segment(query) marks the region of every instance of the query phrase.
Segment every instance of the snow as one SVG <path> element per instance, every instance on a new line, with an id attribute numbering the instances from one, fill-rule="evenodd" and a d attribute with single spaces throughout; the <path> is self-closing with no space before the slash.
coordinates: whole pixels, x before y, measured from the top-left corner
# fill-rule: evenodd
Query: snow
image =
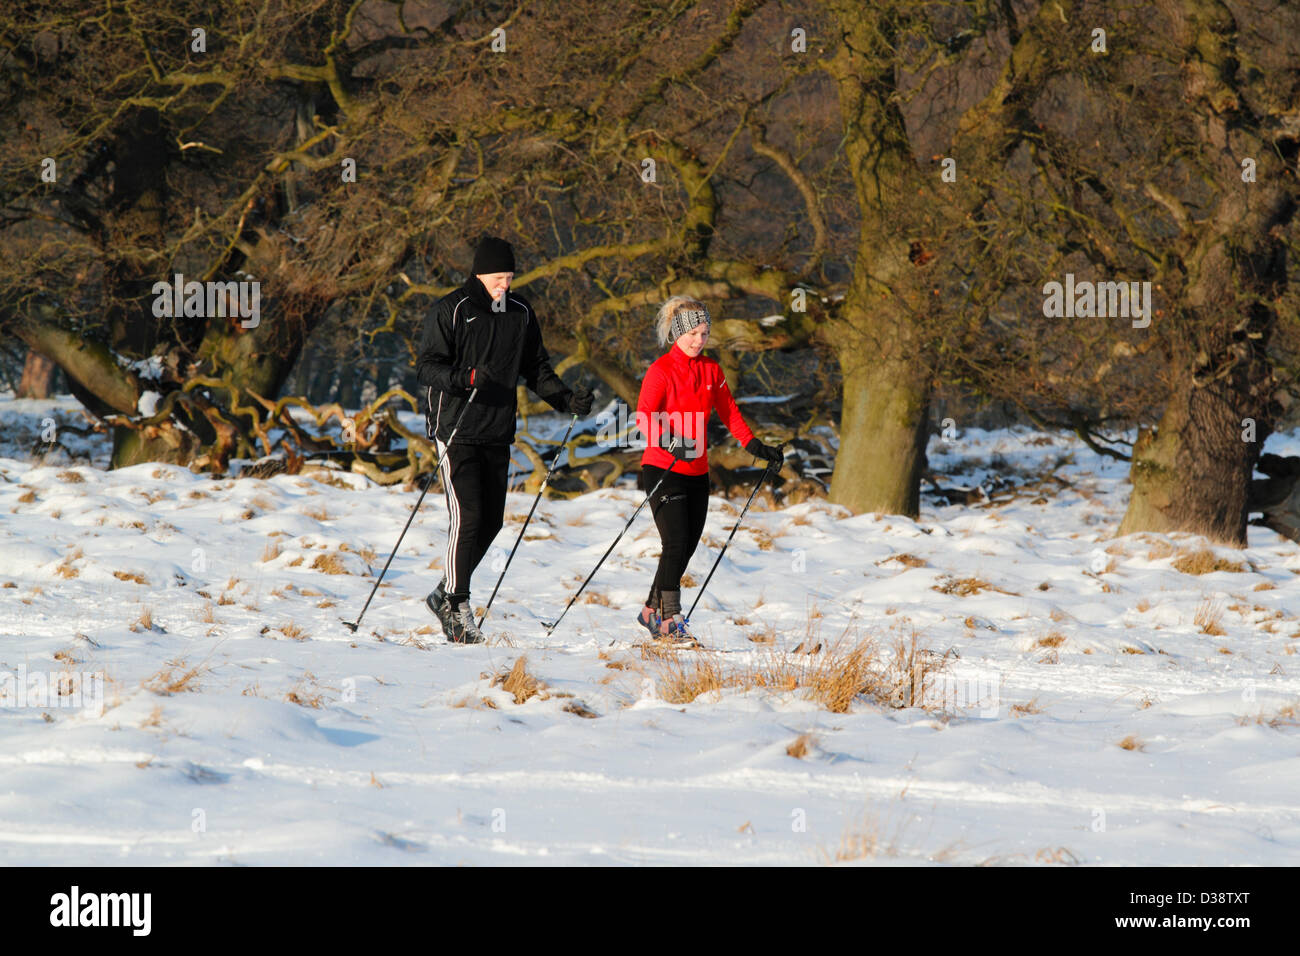
<path id="1" fill-rule="evenodd" d="M 165 370 L 162 357 L 158 355 L 152 355 L 145 359 L 133 361 L 129 361 L 118 355 L 118 360 L 137 375 L 140 379 L 145 380 L 159 381 L 163 377 Z"/>
<path id="2" fill-rule="evenodd" d="M 150 390 L 145 390 L 140 396 L 138 402 L 138 410 L 141 415 L 147 418 L 156 414 L 158 404 L 162 397 L 161 393 Z"/>
<path id="3" fill-rule="evenodd" d="M 793 689 L 730 688 L 677 704 L 665 699 L 670 674 L 637 651 L 634 618 L 653 572 L 659 541 L 645 512 L 624 539 L 552 637 L 545 630 L 641 500 L 633 488 L 541 503 L 485 625 L 488 646 L 447 646 L 422 601 L 439 577 L 448 514 L 442 496 L 429 494 L 357 633 L 348 632 L 419 493 L 339 475 L 348 488 L 301 476 L 233 480 L 153 463 L 107 472 L 105 437 L 85 438 L 76 459 L 35 439 L 45 417 L 71 422 L 75 402 L 0 404 L 0 674 L 103 674 L 102 711 L 56 706 L 0 707 L 0 864 L 789 864 L 825 862 L 871 827 L 881 836 L 873 863 L 1032 863 L 1068 855 L 1087 864 L 1289 864 L 1300 848 L 1300 675 L 1296 588 L 1300 549 L 1269 531 L 1252 527 L 1247 550 L 1213 549 L 1243 570 L 1191 575 L 1174 569 L 1175 550 L 1206 547 L 1192 535 L 1113 537 L 1127 500 L 1126 468 L 1059 434 L 970 430 L 929 450 L 947 485 L 1060 477 L 986 506 L 924 506 L 919 520 L 849 513 L 820 499 L 769 511 L 758 498 L 723 559 L 691 623 L 724 669 L 754 667 L 811 639 L 832 646 L 840 636 L 911 641 L 949 661 L 929 707 L 892 707 L 863 698 L 835 714 Z M 690 575 L 703 580 L 742 503 L 715 496 Z M 486 600 L 520 525 L 509 519 L 473 581 L 476 604 Z M 549 694 L 522 702 L 491 680 L 521 657 Z M 530 420 L 538 437 L 559 437 L 566 416 Z M 506 514 L 522 520 L 533 498 L 511 493 Z M 1300 436 L 1275 436 L 1269 451 L 1300 451 Z M 1199 626 L 1207 608 L 1221 610 L 1218 636 Z M 814 737 L 801 760 L 786 751 L 804 733 Z M 775 645 L 751 642 L 770 626 Z"/>

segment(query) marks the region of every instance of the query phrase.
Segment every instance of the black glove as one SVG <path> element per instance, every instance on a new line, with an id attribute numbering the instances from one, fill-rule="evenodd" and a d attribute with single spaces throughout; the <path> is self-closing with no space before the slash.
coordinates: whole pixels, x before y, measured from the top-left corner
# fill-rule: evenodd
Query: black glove
<path id="1" fill-rule="evenodd" d="M 592 392 L 581 384 L 575 384 L 571 391 L 568 402 L 568 413 L 584 417 L 590 413 L 593 404 L 594 396 Z"/>
<path id="2" fill-rule="evenodd" d="M 660 445 L 662 449 L 670 454 L 678 461 L 686 461 L 697 457 L 695 450 L 695 443 L 681 437 L 661 434 L 660 439 Z M 672 444 L 675 438 L 676 443 Z"/>
<path id="3" fill-rule="evenodd" d="M 761 442 L 756 438 L 752 438 L 745 446 L 746 451 L 754 457 L 765 459 L 769 470 L 778 470 L 784 462 L 784 445 L 770 446 Z"/>
<path id="4" fill-rule="evenodd" d="M 490 381 L 484 370 L 477 368 L 461 368 L 453 371 L 451 376 L 452 384 L 468 392 L 474 388 L 481 388 L 487 385 Z"/>

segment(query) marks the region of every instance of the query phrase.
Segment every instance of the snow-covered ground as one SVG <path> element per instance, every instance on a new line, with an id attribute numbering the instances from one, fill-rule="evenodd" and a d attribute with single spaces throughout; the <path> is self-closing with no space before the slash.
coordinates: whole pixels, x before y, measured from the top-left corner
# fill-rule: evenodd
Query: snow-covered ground
<path id="1" fill-rule="evenodd" d="M 1252 528 L 1248 550 L 1217 549 L 1218 571 L 1195 537 L 1113 536 L 1127 497 L 1124 465 L 1099 458 L 1072 439 L 1026 432 L 969 432 L 931 447 L 931 463 L 957 484 L 1011 477 L 1023 490 L 986 506 L 925 507 L 920 521 L 848 513 L 819 499 L 772 512 L 758 502 L 732 543 L 692 621 L 709 652 L 681 652 L 675 661 L 643 657 L 634 616 L 649 585 L 659 541 L 645 513 L 552 637 L 544 632 L 641 499 L 624 487 L 540 505 L 485 627 L 489 645 L 447 646 L 422 601 L 439 576 L 447 514 L 443 499 L 430 494 L 356 635 L 339 622 L 354 620 L 417 495 L 354 478 L 214 479 L 162 464 L 105 472 L 106 448 L 92 439 L 41 461 L 40 422 L 75 420 L 75 402 L 0 402 L 0 692 L 12 706 L 0 707 L 0 862 L 7 864 L 819 863 L 839 857 L 871 863 L 1295 864 L 1300 858 L 1300 631 L 1295 612 L 1300 548 L 1269 531 Z M 752 684 L 779 663 L 811 670 L 855 642 L 875 641 L 884 661 L 913 634 L 933 666 L 918 706 L 894 707 L 862 696 L 838 713 L 794 690 Z M 473 581 L 476 604 L 485 600 L 532 498 L 511 494 L 506 527 Z M 715 499 L 690 575 L 702 581 L 742 502 Z M 673 693 L 674 677 L 703 665 L 748 682 L 686 701 Z M 495 679 L 520 660 L 544 690 L 521 703 Z M 1273 438 L 1269 451 L 1300 453 L 1300 441 Z"/>

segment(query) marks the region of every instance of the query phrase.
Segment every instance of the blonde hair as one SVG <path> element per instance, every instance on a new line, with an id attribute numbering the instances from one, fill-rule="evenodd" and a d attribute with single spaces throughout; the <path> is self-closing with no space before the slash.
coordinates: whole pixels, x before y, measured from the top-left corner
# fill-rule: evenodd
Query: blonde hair
<path id="1" fill-rule="evenodd" d="M 656 331 L 659 344 L 664 347 L 672 342 L 671 331 L 672 319 L 679 311 L 693 309 L 703 310 L 708 316 L 708 310 L 702 302 L 694 297 L 683 295 L 675 295 L 666 300 L 659 308 L 656 319 Z"/>

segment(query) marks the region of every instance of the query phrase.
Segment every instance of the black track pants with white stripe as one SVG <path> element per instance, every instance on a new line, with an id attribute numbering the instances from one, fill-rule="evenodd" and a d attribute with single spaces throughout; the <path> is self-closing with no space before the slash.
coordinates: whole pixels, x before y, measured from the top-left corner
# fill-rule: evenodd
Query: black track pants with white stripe
<path id="1" fill-rule="evenodd" d="M 440 459 L 439 472 L 446 496 L 449 515 L 448 545 L 444 563 L 445 591 L 455 604 L 469 597 L 471 575 L 488 550 L 502 526 L 510 458 L 510 446 L 505 444 L 453 444 L 449 447 L 438 441 Z"/>

